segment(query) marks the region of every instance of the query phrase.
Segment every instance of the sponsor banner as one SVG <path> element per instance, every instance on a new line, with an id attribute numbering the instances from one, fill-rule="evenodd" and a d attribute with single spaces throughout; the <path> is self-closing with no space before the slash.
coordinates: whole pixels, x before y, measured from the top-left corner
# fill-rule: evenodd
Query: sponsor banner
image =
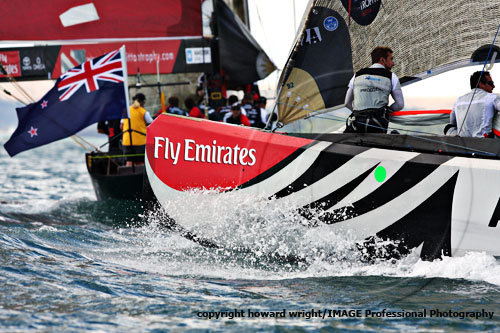
<path id="1" fill-rule="evenodd" d="M 186 64 L 194 64 L 211 63 L 211 49 L 208 47 L 198 47 L 196 48 L 186 48 L 185 50 L 186 60 Z"/>
<path id="2" fill-rule="evenodd" d="M 22 77 L 39 77 L 45 79 L 50 78 L 56 61 L 59 53 L 59 46 L 52 46 L 50 47 L 46 47 L 24 48 L 19 50 L 21 62 L 21 69 Z"/>
<path id="3" fill-rule="evenodd" d="M 176 40 L 162 41 L 153 41 L 117 43 L 83 44 L 72 45 L 27 47 L 12 49 L 12 48 L 0 50 L 0 54 L 4 54 L 2 64 L 6 64 L 10 74 L 21 80 L 46 79 L 57 79 L 68 70 L 88 60 L 117 49 L 124 45 L 126 45 L 128 75 L 135 75 L 139 72 L 143 74 L 157 74 L 157 60 L 160 74 L 195 72 L 211 72 L 212 68 L 210 47 L 205 47 L 209 56 L 207 63 L 187 63 L 185 48 L 197 49 L 201 50 L 205 42 L 200 38 L 187 41 Z"/>
<path id="4" fill-rule="evenodd" d="M 3 13 L 9 13 L 2 16 L 0 23 L 0 40 L 67 40 L 90 39 L 123 38 L 144 38 L 165 37 L 202 36 L 202 24 L 200 0 L 169 0 L 165 1 L 151 0 L 117 0 L 95 1 L 55 0 L 44 2 L 39 2 L 31 0 L 17 0 L 15 1 L 2 1 Z"/>
<path id="5" fill-rule="evenodd" d="M 291 137 L 223 123 L 164 115 L 160 115 L 147 129 L 146 148 L 148 161 L 156 175 L 164 183 L 175 190 L 200 189 L 218 189 L 222 191 L 237 187 L 253 179 L 280 162 L 300 148 L 310 144 L 313 140 Z"/>
<path id="6" fill-rule="evenodd" d="M 141 74 L 157 74 L 157 60 L 159 63 L 159 70 L 161 74 L 167 74 L 171 73 L 176 60 L 181 40 L 172 40 L 170 41 L 132 42 L 128 43 L 105 43 L 95 44 L 65 45 L 61 46 L 61 50 L 52 75 L 55 79 L 69 69 L 74 67 L 86 60 L 93 58 L 116 49 L 122 45 L 126 45 L 127 61 L 127 70 L 129 75 L 136 75 L 139 70 Z"/>
<path id="7" fill-rule="evenodd" d="M 20 77 L 21 75 L 21 66 L 20 62 L 19 51 L 0 51 L 0 62 L 6 71 L 8 75 L 10 75 L 13 77 Z M 0 73 L 0 78 L 4 78 L 8 76 Z"/>

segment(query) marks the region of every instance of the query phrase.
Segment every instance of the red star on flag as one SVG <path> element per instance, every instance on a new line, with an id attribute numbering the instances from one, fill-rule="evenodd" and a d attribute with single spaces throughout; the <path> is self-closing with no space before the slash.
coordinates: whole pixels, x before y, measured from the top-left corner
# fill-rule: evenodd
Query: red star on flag
<path id="1" fill-rule="evenodd" d="M 43 109 L 47 107 L 48 105 L 48 101 L 47 100 L 43 100 L 41 104 L 41 108 Z"/>
<path id="2" fill-rule="evenodd" d="M 31 125 L 31 129 L 26 133 L 29 133 L 32 139 L 33 136 L 37 136 L 38 135 L 37 132 L 38 128 L 33 128 Z"/>

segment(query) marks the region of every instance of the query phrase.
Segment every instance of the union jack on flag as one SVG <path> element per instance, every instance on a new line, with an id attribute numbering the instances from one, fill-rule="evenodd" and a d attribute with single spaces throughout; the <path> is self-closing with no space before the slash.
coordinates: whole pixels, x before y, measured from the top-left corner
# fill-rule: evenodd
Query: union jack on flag
<path id="1" fill-rule="evenodd" d="M 109 81 L 117 83 L 124 82 L 124 77 L 123 72 L 121 55 L 120 50 L 116 50 L 105 55 L 85 62 L 62 75 L 58 84 L 58 91 L 64 91 L 59 98 L 60 101 L 68 100 L 71 96 L 84 85 L 88 94 L 99 89 L 99 81 Z"/>

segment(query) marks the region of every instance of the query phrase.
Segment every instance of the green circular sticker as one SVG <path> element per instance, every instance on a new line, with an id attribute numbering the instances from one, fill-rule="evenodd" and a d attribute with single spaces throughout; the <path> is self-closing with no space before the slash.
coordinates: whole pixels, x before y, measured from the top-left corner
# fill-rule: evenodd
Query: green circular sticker
<path id="1" fill-rule="evenodd" d="M 387 173 L 385 168 L 382 166 L 378 166 L 375 170 L 374 174 L 376 181 L 381 182 L 383 182 L 386 178 Z"/>

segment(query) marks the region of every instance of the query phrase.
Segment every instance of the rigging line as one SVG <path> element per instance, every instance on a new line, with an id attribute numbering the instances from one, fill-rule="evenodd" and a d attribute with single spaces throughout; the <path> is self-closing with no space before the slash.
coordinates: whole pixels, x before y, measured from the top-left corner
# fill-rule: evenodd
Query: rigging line
<path id="1" fill-rule="evenodd" d="M 397 128 L 393 127 L 389 127 L 386 129 L 391 130 L 398 130 L 407 132 L 411 132 L 419 134 L 436 135 L 435 133 L 406 129 Z M 316 117 L 320 119 L 322 119 L 345 122 L 347 120 L 346 119 L 338 117 L 336 119 L 325 117 L 321 117 L 320 115 L 314 116 L 314 115 L 310 117 Z M 379 129 L 381 129 L 383 128 L 375 125 L 368 125 L 370 124 L 366 125 L 372 127 Z"/>
<path id="2" fill-rule="evenodd" d="M 482 77 L 489 58 L 494 45 L 499 31 L 500 29 L 500 23 L 497 28 L 497 30 L 492 43 L 488 52 L 488 54 L 486 58 L 478 81 L 475 88 L 469 104 L 467 110 L 465 114 L 464 119 L 457 134 L 458 135 L 460 134 L 466 119 L 476 92 L 476 90 L 480 82 Z"/>
<path id="3" fill-rule="evenodd" d="M 305 119 L 312 118 L 314 117 L 322 119 L 337 121 L 345 122 L 347 118 L 343 118 L 336 116 L 331 115 L 327 116 L 324 114 L 309 114 L 303 118 Z M 408 132 L 412 132 L 422 134 L 433 135 L 437 135 L 434 133 L 414 130 L 404 129 L 392 127 L 388 127 L 388 129 L 395 130 L 400 130 Z M 292 106 L 292 110 L 294 108 L 294 104 L 292 104 L 288 103 L 288 98 L 286 102 L 282 102 L 276 101 L 277 104 L 281 104 L 287 106 Z M 297 109 L 302 110 L 313 112 L 317 110 L 315 110 L 310 109 L 303 107 L 297 107 Z M 367 125 L 377 128 L 381 129 L 382 128 L 374 125 Z"/>
<path id="4" fill-rule="evenodd" d="M 20 85 L 14 78 L 11 74 L 7 72 L 3 65 L 0 62 L 0 74 L 6 75 L 9 81 L 21 94 L 22 95 L 28 99 L 28 101 L 35 102 L 31 97 Z"/>
<path id="5" fill-rule="evenodd" d="M 422 137 L 417 135 L 407 134 L 408 136 L 432 142 L 454 147 L 472 151 L 485 154 L 491 156 L 497 156 L 497 154 L 480 150 L 475 149 L 464 146 L 449 143 Z M 340 117 L 335 116 L 315 115 L 311 115 L 308 117 L 315 117 L 321 119 L 331 120 L 334 121 L 345 122 L 345 119 Z M 436 135 L 433 133 L 413 130 L 400 129 L 392 127 L 388 127 L 387 130 L 399 130 L 421 134 Z M 373 128 L 382 129 L 382 127 L 374 125 L 367 124 L 365 125 Z M 276 102 L 280 104 L 285 104 L 280 102 Z M 301 108 L 307 110 L 309 109 L 303 108 Z M 309 110 L 312 111 L 314 110 Z"/>
<path id="6" fill-rule="evenodd" d="M 0 73 L 6 75 L 9 81 L 18 91 L 32 103 L 36 102 L 33 99 L 21 86 L 14 78 L 11 74 L 7 73 L 7 72 L 1 63 L 0 64 Z M 4 90 L 6 93 L 25 105 L 29 104 L 19 99 L 5 90 Z"/>
<path id="7" fill-rule="evenodd" d="M 12 79 L 15 87 L 19 90 L 26 96 L 27 96 L 28 100 L 30 100 L 33 104 L 35 101 L 18 82 L 14 79 Z"/>
<path id="8" fill-rule="evenodd" d="M 9 91 L 5 89 L 3 89 L 3 92 L 7 95 L 19 102 L 23 104 L 23 105 L 27 105 L 29 103 L 27 103 L 14 95 Z"/>
<path id="9" fill-rule="evenodd" d="M 497 156 L 497 154 L 468 147 L 440 141 L 428 138 L 421 136 L 410 134 L 405 134 L 410 137 L 427 141 L 444 145 L 471 151 L 481 153 L 490 156 Z M 433 135 L 433 133 L 421 132 L 420 131 L 408 130 L 394 128 L 388 127 L 388 129 L 401 130 L 409 132 L 414 132 L 424 134 L 429 134 Z M 375 125 L 365 124 L 364 125 L 375 128 L 380 129 L 382 128 L 380 127 Z M 336 120 L 331 118 L 323 117 L 319 117 L 317 118 L 331 120 Z"/>
<path id="10" fill-rule="evenodd" d="M 80 142 L 77 140 L 75 136 L 71 136 L 71 138 L 85 150 L 90 152 L 91 151 Z"/>
<path id="11" fill-rule="evenodd" d="M 349 0 L 348 3 L 348 25 L 350 28 L 351 18 L 351 14 L 352 4 L 352 0 Z"/>
<path id="12" fill-rule="evenodd" d="M 428 138 L 421 136 L 410 134 L 405 134 L 410 137 L 427 141 L 457 148 L 459 148 L 476 152 L 484 154 L 490 156 L 497 156 L 497 154 L 468 147 L 440 141 Z M 401 129 L 394 128 L 388 127 L 388 131 L 390 129 L 397 130 L 401 130 L 409 132 L 414 132 L 424 134 L 436 135 L 434 133 L 430 133 L 418 131 Z M 374 125 L 366 124 L 363 125 L 379 129 L 382 129 L 382 127 Z M 326 117 L 322 117 L 318 116 L 318 118 L 322 119 L 333 120 L 337 120 L 335 119 L 328 118 Z"/>
<path id="13" fill-rule="evenodd" d="M 95 145 L 91 143 L 82 137 L 77 134 L 75 134 L 71 137 L 76 137 L 85 143 L 89 146 L 95 149 L 99 150 L 99 148 Z M 88 150 L 90 151 L 91 150 L 87 148 L 87 150 Z"/>

